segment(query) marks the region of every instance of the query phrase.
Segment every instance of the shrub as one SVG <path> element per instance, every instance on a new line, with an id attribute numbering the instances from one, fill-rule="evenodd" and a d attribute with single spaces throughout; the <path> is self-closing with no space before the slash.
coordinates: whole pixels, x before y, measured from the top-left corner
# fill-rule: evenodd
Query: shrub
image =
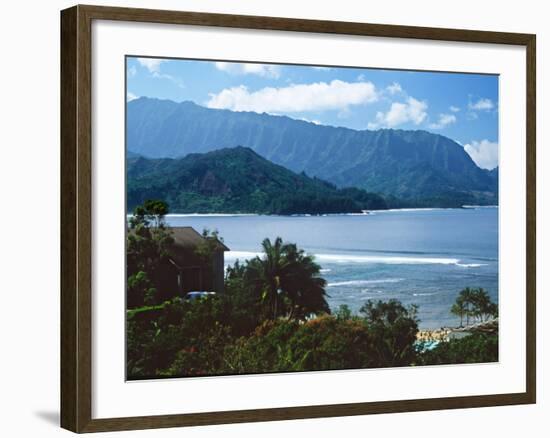
<path id="1" fill-rule="evenodd" d="M 297 371 L 346 369 L 384 366 L 374 361 L 375 354 L 373 348 L 374 344 L 372 334 L 363 320 L 344 320 L 329 316 L 324 316 L 312 320 L 300 326 L 287 345 L 286 363 L 291 371 Z"/>
<path id="2" fill-rule="evenodd" d="M 375 302 L 370 300 L 360 309 L 360 313 L 363 314 L 373 337 L 373 341 L 375 345 L 374 350 L 376 354 L 376 363 L 380 366 L 402 366 L 409 365 L 415 361 L 417 353 L 415 345 L 418 328 L 417 307 L 413 305 L 408 307 L 403 306 L 400 301 L 393 299 L 386 302 L 380 301 Z"/>
<path id="3" fill-rule="evenodd" d="M 453 339 L 447 342 L 442 342 L 433 349 L 426 351 L 419 355 L 419 365 L 435 365 L 446 364 L 469 363 L 481 363 L 494 362 L 498 361 L 498 335 L 494 334 L 475 333 L 460 339 Z"/>

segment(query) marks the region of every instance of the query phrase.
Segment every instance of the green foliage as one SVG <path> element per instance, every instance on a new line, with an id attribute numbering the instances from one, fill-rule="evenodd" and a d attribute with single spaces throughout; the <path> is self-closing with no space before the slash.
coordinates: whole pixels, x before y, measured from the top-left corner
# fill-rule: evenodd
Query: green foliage
<path id="1" fill-rule="evenodd" d="M 129 210 L 151 198 L 162 198 L 169 202 L 174 212 L 187 213 L 210 213 L 214 212 L 237 213 L 294 214 L 318 214 L 359 212 L 366 210 L 387 208 L 384 200 L 381 196 L 356 188 L 340 189 L 320 179 L 308 177 L 305 173 L 297 174 L 281 166 L 275 164 L 261 157 L 250 149 L 242 147 L 237 147 L 201 154 L 192 154 L 180 159 L 165 159 L 155 160 L 138 157 L 128 159 L 127 201 Z"/>
<path id="2" fill-rule="evenodd" d="M 165 202 L 156 200 L 146 200 L 143 205 L 135 207 L 133 216 L 129 219 L 130 230 L 127 234 L 127 246 L 126 255 L 128 280 L 127 287 L 127 306 L 130 308 L 159 303 L 159 291 L 166 289 L 165 281 L 166 275 L 166 266 L 169 266 L 169 258 L 170 250 L 173 240 L 170 230 L 165 227 L 164 217 L 168 210 L 168 206 Z"/>
<path id="3" fill-rule="evenodd" d="M 185 349 L 199 349 L 208 337 L 212 336 L 213 331 L 217 329 L 223 319 L 224 310 L 221 301 L 213 297 L 207 297 L 202 299 L 193 301 L 184 301 L 175 299 L 162 305 L 162 311 L 159 312 L 157 306 L 128 311 L 133 313 L 127 317 L 127 355 L 128 377 L 133 379 L 154 377 L 171 365 L 178 352 Z"/>
<path id="4" fill-rule="evenodd" d="M 297 371 L 385 367 L 389 365 L 378 361 L 375 349 L 375 341 L 372 330 L 364 320 L 356 319 L 341 320 L 331 316 L 326 315 L 307 322 L 299 327 L 293 337 L 289 340 L 287 345 L 286 364 L 290 370 Z"/>
<path id="5" fill-rule="evenodd" d="M 134 208 L 133 216 L 130 220 L 130 224 L 131 228 L 137 228 L 141 225 L 148 228 L 152 226 L 159 228 L 165 226 L 164 217 L 169 211 L 167 203 L 165 201 L 148 199 L 144 201 L 143 205 L 139 205 Z"/>
<path id="6" fill-rule="evenodd" d="M 469 325 L 471 317 L 475 321 L 482 322 L 498 316 L 498 305 L 491 301 L 488 293 L 482 288 L 471 288 L 467 287 L 460 292 L 455 302 L 451 308 L 450 312 L 460 318 L 460 326 L 462 326 L 464 317 L 466 317 L 467 325 Z"/>
<path id="7" fill-rule="evenodd" d="M 243 374 L 273 372 L 368 368 L 410 365 L 400 353 L 404 350 L 414 352 L 415 336 L 407 338 L 387 327 L 381 332 L 381 327 L 372 325 L 366 319 L 357 317 L 345 319 L 329 315 L 324 315 L 305 322 L 283 319 L 264 321 L 250 335 L 237 338 L 231 337 L 229 328 L 216 325 L 214 330 L 201 341 L 200 345 L 190 351 L 188 348 L 178 352 L 173 364 L 165 371 L 163 375 L 195 375 L 197 368 L 199 374 Z M 381 334 L 389 345 L 398 346 L 399 351 L 393 352 L 392 357 L 400 357 L 400 360 L 389 361 L 386 356 L 380 353 L 379 337 Z M 210 339 L 209 336 L 221 336 L 222 342 L 218 339 Z M 405 338 L 410 345 L 404 346 Z"/>
<path id="8" fill-rule="evenodd" d="M 220 298 L 224 300 L 230 310 L 230 316 L 227 318 L 235 336 L 244 336 L 249 334 L 262 322 L 262 303 L 256 289 L 245 278 L 247 266 L 236 261 L 234 265 L 227 268 L 225 280 L 225 292 Z"/>
<path id="9" fill-rule="evenodd" d="M 368 300 L 361 310 L 361 315 L 354 315 L 344 305 L 333 315 L 325 314 L 305 321 L 283 318 L 263 320 L 255 310 L 259 304 L 252 289 L 242 288 L 245 266 L 236 264 L 228 272 L 227 284 L 232 291 L 240 291 L 237 296 L 213 296 L 193 301 L 175 299 L 161 305 L 129 310 L 127 319 L 128 365 L 128 379 L 139 379 L 157 377 L 169 377 L 342 369 L 351 369 L 456 363 L 495 362 L 498 358 L 498 335 L 478 333 L 459 339 L 440 343 L 435 349 L 428 351 L 418 350 L 416 341 L 417 325 L 416 308 L 404 306 L 396 300 L 372 302 Z"/>
<path id="10" fill-rule="evenodd" d="M 217 323 L 206 333 L 201 333 L 194 340 L 193 345 L 187 346 L 179 351 L 176 355 L 175 359 L 168 368 L 159 371 L 159 376 L 171 377 L 176 376 L 198 376 L 222 374 L 231 374 L 231 364 L 227 363 L 224 353 L 226 347 L 232 340 L 229 329 Z"/>
<path id="11" fill-rule="evenodd" d="M 351 319 L 353 315 L 351 310 L 348 305 L 344 304 L 341 304 L 338 308 L 334 315 L 339 320 L 346 321 L 344 320 L 349 320 Z"/>
<path id="12" fill-rule="evenodd" d="M 352 199 L 358 204 L 360 205 L 362 210 L 383 210 L 388 208 L 387 202 L 385 200 L 382 196 L 360 189 L 356 187 L 347 187 L 339 190 L 339 194 L 343 197 Z"/>
<path id="13" fill-rule="evenodd" d="M 127 285 L 127 307 L 132 308 L 141 306 L 154 304 L 157 290 L 152 284 L 145 271 L 139 271 L 128 276 Z"/>
<path id="14" fill-rule="evenodd" d="M 375 349 L 378 361 L 387 364 L 386 366 L 401 366 L 409 364 L 413 362 L 416 356 L 416 351 L 414 346 L 418 329 L 417 307 L 413 305 L 408 307 L 403 306 L 398 300 L 392 299 L 386 302 L 369 300 L 361 307 L 360 312 L 364 317 L 374 337 Z"/>
<path id="15" fill-rule="evenodd" d="M 195 248 L 195 254 L 199 256 L 199 257 L 205 265 L 210 265 L 212 261 L 212 257 L 218 248 L 220 243 L 223 242 L 223 238 L 219 234 L 217 230 L 211 230 L 204 228 L 202 234 L 203 239 L 199 245 Z"/>
<path id="16" fill-rule="evenodd" d="M 434 349 L 426 351 L 419 355 L 418 361 L 418 365 L 435 365 L 446 364 L 469 363 L 485 363 L 498 361 L 498 335 L 494 334 L 475 333 L 460 339 L 453 339 L 447 342 L 440 342 Z"/>
<path id="17" fill-rule="evenodd" d="M 373 363 L 370 359 L 372 340 L 367 326 L 362 320 L 352 320 L 342 321 L 328 314 L 303 323 L 283 319 L 265 322 L 249 337 L 240 339 L 224 351 L 232 372 L 241 374 L 246 373 L 290 371 L 303 371 L 360 368 L 370 366 L 385 366 Z"/>
<path id="18" fill-rule="evenodd" d="M 478 288 L 473 290 L 472 294 L 473 308 L 472 314 L 474 318 L 478 319 L 482 322 L 487 320 L 498 316 L 498 305 L 491 301 L 488 293 L 482 288 Z"/>
<path id="19" fill-rule="evenodd" d="M 166 302 L 161 304 L 156 305 L 144 306 L 131 309 L 128 309 L 126 313 L 127 320 L 142 320 L 140 321 L 155 319 L 161 314 L 165 307 L 170 302 Z"/>
<path id="20" fill-rule="evenodd" d="M 140 98 L 128 103 L 128 149 L 149 157 L 175 157 L 196 152 L 203 152 L 241 144 L 247 146 L 273 161 L 297 172 L 304 170 L 309 174 L 331 181 L 341 187 L 354 186 L 378 193 L 394 195 L 410 206 L 443 207 L 459 207 L 466 204 L 498 204 L 497 175 L 476 166 L 463 147 L 447 137 L 421 130 L 400 130 L 390 129 L 358 131 L 339 127 L 319 126 L 290 118 L 245 112 L 222 111 L 202 107 L 189 102 L 176 103 L 166 100 Z M 143 188 L 152 192 L 147 197 L 158 197 L 153 184 Z M 252 189 L 246 196 L 251 205 L 254 197 Z M 221 195 L 216 201 L 223 205 L 227 196 Z M 177 205 L 170 199 L 171 204 L 177 211 L 185 205 Z M 259 195 L 257 208 L 265 202 Z M 197 187 L 201 186 L 204 179 L 198 179 Z M 199 193 L 195 190 L 185 190 L 191 193 Z"/>
<path id="21" fill-rule="evenodd" d="M 498 358 L 498 339 L 494 335 L 476 334 L 463 339 L 442 343 L 430 351 L 418 351 L 416 340 L 418 329 L 417 307 L 404 307 L 397 299 L 384 302 L 367 301 L 356 316 L 347 306 L 341 306 L 332 317 L 326 300 L 325 281 L 320 275 L 320 265 L 295 244 L 283 242 L 282 238 L 262 241 L 264 254 L 242 264 L 237 262 L 226 270 L 225 293 L 194 300 L 173 299 L 162 302 L 166 276 L 165 266 L 169 266 L 170 250 L 173 239 L 163 220 L 169 208 L 163 201 L 148 201 L 136 208 L 130 222 L 127 245 L 128 288 L 127 293 L 127 375 L 129 379 L 184 376 L 385 367 L 444 363 L 489 362 Z M 460 294 L 451 311 L 458 315 L 483 321 L 496 314 L 497 308 L 483 289 L 465 288 Z M 205 241 L 196 251 L 200 258 L 209 259 L 221 239 L 216 231 L 203 230 Z"/>
<path id="22" fill-rule="evenodd" d="M 226 348 L 224 352 L 229 365 L 229 372 L 233 374 L 260 373 L 265 372 L 289 371 L 289 364 L 285 359 L 288 352 L 288 342 L 300 325 L 295 321 L 281 320 L 276 321 L 265 321 L 259 325 L 253 333 L 249 336 L 240 338 Z"/>
<path id="23" fill-rule="evenodd" d="M 313 257 L 306 254 L 294 244 L 286 243 L 278 236 L 273 243 L 267 238 L 261 243 L 265 253 L 263 257 L 256 257 L 248 262 L 244 275 L 245 281 L 253 287 L 256 294 L 260 298 L 264 308 L 266 318 L 275 319 L 281 315 L 291 319 L 303 320 L 310 315 L 330 312 L 326 297 L 325 287 L 326 281 L 319 276 L 320 266 L 315 263 Z"/>

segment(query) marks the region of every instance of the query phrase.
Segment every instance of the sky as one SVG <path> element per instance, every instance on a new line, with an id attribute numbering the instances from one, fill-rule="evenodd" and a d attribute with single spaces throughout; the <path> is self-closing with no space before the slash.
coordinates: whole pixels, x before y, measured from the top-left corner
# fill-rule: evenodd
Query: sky
<path id="1" fill-rule="evenodd" d="M 281 115 L 318 124 L 345 127 L 358 130 L 387 128 L 428 131 L 446 136 L 461 144 L 480 168 L 492 169 L 498 165 L 498 75 L 375 69 L 364 68 L 307 66 L 191 60 L 127 57 L 126 64 L 127 88 L 127 101 L 143 96 L 177 101 L 192 101 L 205 107 Z"/>

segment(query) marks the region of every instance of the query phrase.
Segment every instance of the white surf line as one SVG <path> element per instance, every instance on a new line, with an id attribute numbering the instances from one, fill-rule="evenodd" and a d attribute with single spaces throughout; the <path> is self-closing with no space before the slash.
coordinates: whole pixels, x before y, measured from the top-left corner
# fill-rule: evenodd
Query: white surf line
<path id="1" fill-rule="evenodd" d="M 462 208 L 441 208 L 434 207 L 430 208 L 398 208 L 394 209 L 378 210 L 365 210 L 369 213 L 372 214 L 383 213 L 402 212 L 406 212 L 429 211 L 438 211 L 455 210 L 459 210 Z"/>
<path id="2" fill-rule="evenodd" d="M 480 263 L 460 263 L 461 259 L 454 258 L 418 257 L 385 256 L 349 255 L 343 254 L 313 254 L 316 260 L 322 264 L 324 262 L 341 264 L 341 263 L 374 264 L 417 265 L 430 264 L 453 265 L 464 268 L 476 268 L 488 265 Z M 264 256 L 262 252 L 242 251 L 228 251 L 225 255 L 226 262 L 229 261 L 241 260 L 242 261 Z M 326 269 L 322 272 L 329 272 Z"/>
<path id="3" fill-rule="evenodd" d="M 405 280 L 401 278 L 391 278 L 389 279 L 384 279 L 362 280 L 353 280 L 328 283 L 327 287 L 355 285 L 381 284 L 382 283 L 395 283 Z"/>
<path id="4" fill-rule="evenodd" d="M 170 214 L 166 214 L 165 218 L 169 218 L 190 217 L 242 217 L 259 216 L 258 214 L 254 214 L 236 213 L 233 214 L 229 213 L 195 213 L 183 214 L 174 213 Z"/>
<path id="5" fill-rule="evenodd" d="M 323 261 L 339 263 L 344 263 L 348 262 L 355 263 L 368 263 L 391 264 L 439 264 L 450 265 L 459 263 L 461 259 L 453 258 L 416 257 L 386 256 L 367 256 L 336 254 L 316 254 L 315 257 L 318 261 Z"/>

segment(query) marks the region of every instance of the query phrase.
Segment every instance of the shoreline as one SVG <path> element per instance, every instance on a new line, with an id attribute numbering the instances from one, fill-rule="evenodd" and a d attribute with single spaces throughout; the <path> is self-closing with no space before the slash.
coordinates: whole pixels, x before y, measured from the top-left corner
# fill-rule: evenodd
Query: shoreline
<path id="1" fill-rule="evenodd" d="M 419 329 L 416 336 L 418 342 L 446 342 L 456 337 L 458 338 L 463 336 L 467 336 L 473 333 L 498 333 L 499 325 L 499 318 L 495 318 L 488 321 L 479 322 L 462 327 L 443 327 L 436 329 Z"/>
<path id="2" fill-rule="evenodd" d="M 353 216 L 367 216 L 382 213 L 415 212 L 432 211 L 466 210 L 485 209 L 495 209 L 499 207 L 498 205 L 466 205 L 459 207 L 429 207 L 407 208 L 400 208 L 373 210 L 365 210 L 362 212 L 334 213 L 312 214 L 307 213 L 287 214 L 246 213 L 226 213 L 222 212 L 210 213 L 170 213 L 164 216 L 167 218 L 190 217 L 330 217 Z M 127 212 L 126 217 L 129 218 L 133 216 L 133 213 Z"/>

